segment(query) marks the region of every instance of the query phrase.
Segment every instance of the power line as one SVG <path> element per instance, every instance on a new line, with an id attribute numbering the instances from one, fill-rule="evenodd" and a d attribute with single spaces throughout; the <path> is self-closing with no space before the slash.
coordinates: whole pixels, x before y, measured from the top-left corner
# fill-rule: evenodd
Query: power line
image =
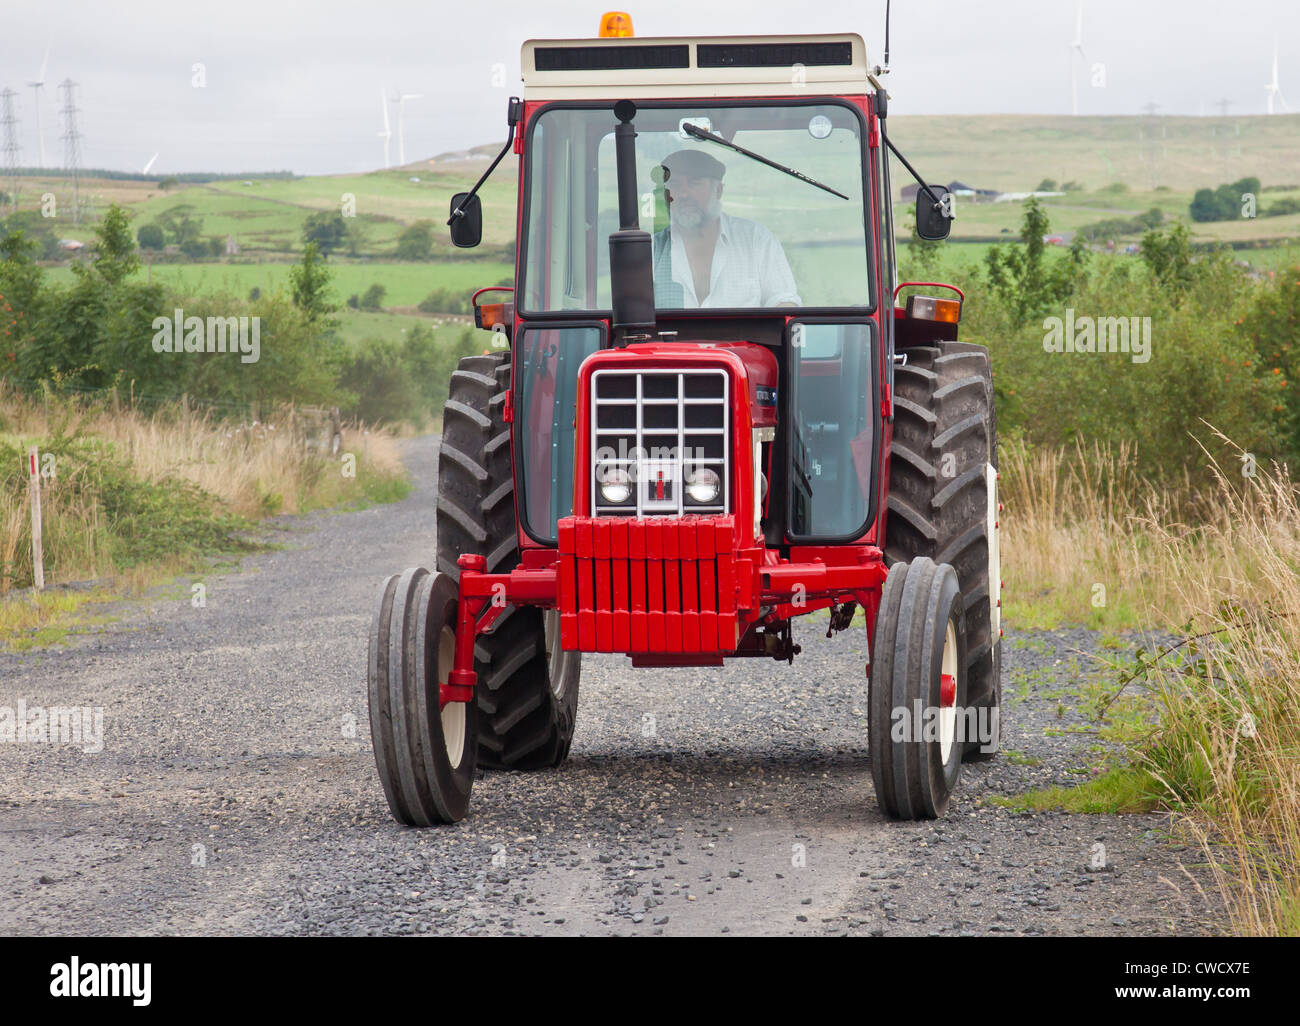
<path id="1" fill-rule="evenodd" d="M 4 165 L 10 203 L 12 211 L 16 213 L 18 209 L 18 181 L 17 170 L 19 166 L 18 156 L 20 149 L 16 128 L 18 121 L 14 113 L 14 97 L 18 94 L 6 87 L 0 94 L 0 122 L 4 127 Z"/>
<path id="2" fill-rule="evenodd" d="M 78 109 L 75 105 L 74 91 L 77 85 L 68 77 L 60 84 L 59 89 L 64 99 L 64 105 L 61 112 L 64 118 L 65 169 L 72 177 L 74 194 L 73 217 L 74 226 L 79 224 L 81 210 L 79 186 L 80 158 L 80 135 L 76 121 Z"/>

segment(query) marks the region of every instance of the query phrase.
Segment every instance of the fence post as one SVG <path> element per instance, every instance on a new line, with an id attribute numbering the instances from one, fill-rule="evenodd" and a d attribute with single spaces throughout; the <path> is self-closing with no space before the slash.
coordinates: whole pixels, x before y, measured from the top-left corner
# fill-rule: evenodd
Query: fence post
<path id="1" fill-rule="evenodd" d="M 31 503 L 33 567 L 33 576 L 35 588 L 39 591 L 43 590 L 45 585 L 43 563 L 42 529 L 39 463 L 39 454 L 37 446 L 30 446 L 28 452 L 29 476 L 29 488 Z"/>

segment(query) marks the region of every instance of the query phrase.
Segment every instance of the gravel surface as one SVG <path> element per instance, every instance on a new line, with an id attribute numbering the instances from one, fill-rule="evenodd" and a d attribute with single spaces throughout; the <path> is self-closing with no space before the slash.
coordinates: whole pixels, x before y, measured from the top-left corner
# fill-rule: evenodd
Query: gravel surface
<path id="1" fill-rule="evenodd" d="M 1090 631 L 1006 635 L 1009 756 L 967 766 L 947 818 L 935 823 L 890 823 L 875 805 L 866 745 L 865 629 L 825 638 L 815 622 L 795 631 L 805 650 L 793 666 L 742 659 L 721 669 L 633 670 L 623 656 L 584 659 L 577 733 L 570 760 L 557 771 L 526 774 L 479 773 L 468 820 L 442 830 L 404 830 L 390 818 L 372 761 L 365 695 L 366 638 L 378 585 L 387 573 L 432 560 L 436 442 L 426 437 L 405 444 L 416 490 L 402 503 L 352 513 L 283 518 L 273 528 L 282 548 L 245 559 L 239 571 L 207 578 L 206 607 L 194 607 L 187 587 L 174 587 L 147 601 L 118 604 L 116 623 L 55 650 L 0 656 L 0 705 L 103 707 L 104 750 L 85 754 L 77 744 L 0 744 L 0 934 L 895 934 L 1197 935 L 1215 932 L 1221 916 L 1194 849 L 1178 845 L 1167 817 L 1018 814 L 988 803 L 989 797 L 1083 779 L 1093 737 L 1054 732 L 1079 719 L 1068 690 L 1099 639 Z"/>

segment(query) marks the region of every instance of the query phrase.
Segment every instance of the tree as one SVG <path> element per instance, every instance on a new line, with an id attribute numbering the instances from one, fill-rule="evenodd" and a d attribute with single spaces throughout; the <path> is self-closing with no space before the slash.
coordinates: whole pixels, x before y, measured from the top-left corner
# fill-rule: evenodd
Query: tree
<path id="1" fill-rule="evenodd" d="M 370 242 L 371 224 L 362 218 L 358 217 L 347 218 L 346 243 L 350 255 L 356 257 L 367 248 Z"/>
<path id="2" fill-rule="evenodd" d="M 371 285 L 359 299 L 359 308 L 367 310 L 375 310 L 380 309 L 386 294 L 386 288 L 382 284 L 376 283 Z"/>
<path id="3" fill-rule="evenodd" d="M 403 231 L 399 237 L 397 247 L 397 254 L 400 259 L 407 260 L 427 260 L 431 255 L 433 243 L 432 221 L 422 220 L 416 222 Z"/>
<path id="4" fill-rule="evenodd" d="M 136 235 L 141 249 L 152 251 L 159 251 L 165 248 L 166 242 L 163 230 L 158 224 L 150 224 L 141 227 Z"/>
<path id="5" fill-rule="evenodd" d="M 1242 215 L 1243 197 L 1247 194 L 1258 196 L 1260 189 L 1260 180 L 1256 177 L 1248 176 L 1231 183 L 1222 185 L 1215 189 L 1204 188 L 1197 191 L 1189 208 L 1189 213 L 1192 219 L 1199 222 L 1206 222 L 1235 220 Z"/>
<path id="6" fill-rule="evenodd" d="M 1050 228 L 1049 218 L 1037 200 L 1032 197 L 1026 202 L 1020 237 L 1020 246 L 999 246 L 991 248 L 986 255 L 986 270 L 991 289 L 1015 311 L 1020 321 L 1059 301 L 1069 294 L 1088 256 L 1081 235 L 1077 235 L 1070 249 L 1070 259 L 1056 262 L 1055 266 L 1048 266 L 1044 239 Z"/>
<path id="7" fill-rule="evenodd" d="M 1044 178 L 1038 185 L 1034 191 L 1047 192 L 1052 192 L 1057 191 L 1057 182 L 1049 178 Z"/>
<path id="8" fill-rule="evenodd" d="M 338 248 L 342 243 L 347 232 L 347 223 L 340 213 L 336 212 L 321 211 L 308 216 L 304 223 L 302 236 L 304 243 L 315 243 L 320 253 L 327 256 L 330 251 Z"/>
<path id="9" fill-rule="evenodd" d="M 165 211 L 157 217 L 156 222 L 177 246 L 184 247 L 185 243 L 200 239 L 202 234 L 203 219 L 191 217 L 192 205 L 182 204 Z"/>
<path id="10" fill-rule="evenodd" d="M 1164 288 L 1176 292 L 1185 291 L 1193 282 L 1192 253 L 1188 229 L 1183 224 L 1175 224 L 1166 232 L 1151 230 L 1143 236 L 1140 245 L 1140 257 Z"/>
<path id="11" fill-rule="evenodd" d="M 140 265 L 129 227 L 129 217 L 123 208 L 114 202 L 109 208 L 102 221 L 95 229 L 96 240 L 93 267 L 109 285 L 116 285 L 136 271 Z"/>
<path id="12" fill-rule="evenodd" d="M 325 319 L 334 309 L 328 298 L 332 275 L 322 260 L 316 242 L 308 242 L 304 249 L 302 260 L 290 270 L 292 303 L 302 311 L 310 322 Z"/>
<path id="13" fill-rule="evenodd" d="M 1189 208 L 1190 217 L 1196 222 L 1211 222 L 1225 220 L 1232 215 L 1225 213 L 1219 194 L 1214 190 L 1207 188 L 1202 188 L 1195 193 Z"/>

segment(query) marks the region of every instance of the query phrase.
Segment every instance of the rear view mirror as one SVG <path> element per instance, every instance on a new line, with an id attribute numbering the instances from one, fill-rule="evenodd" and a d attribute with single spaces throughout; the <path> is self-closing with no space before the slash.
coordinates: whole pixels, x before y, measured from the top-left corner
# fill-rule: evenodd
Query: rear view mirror
<path id="1" fill-rule="evenodd" d="M 929 189 L 938 200 L 937 204 L 924 189 L 919 189 L 916 195 L 916 229 L 918 237 L 926 241 L 941 241 L 949 236 L 953 217 L 952 210 L 952 200 L 948 189 L 940 185 L 930 185 Z"/>
<path id="2" fill-rule="evenodd" d="M 482 216 L 481 201 L 477 195 L 462 192 L 454 195 L 451 202 L 451 217 L 449 224 L 451 238 L 453 245 L 459 248 L 473 248 L 480 244 L 482 233 Z"/>

